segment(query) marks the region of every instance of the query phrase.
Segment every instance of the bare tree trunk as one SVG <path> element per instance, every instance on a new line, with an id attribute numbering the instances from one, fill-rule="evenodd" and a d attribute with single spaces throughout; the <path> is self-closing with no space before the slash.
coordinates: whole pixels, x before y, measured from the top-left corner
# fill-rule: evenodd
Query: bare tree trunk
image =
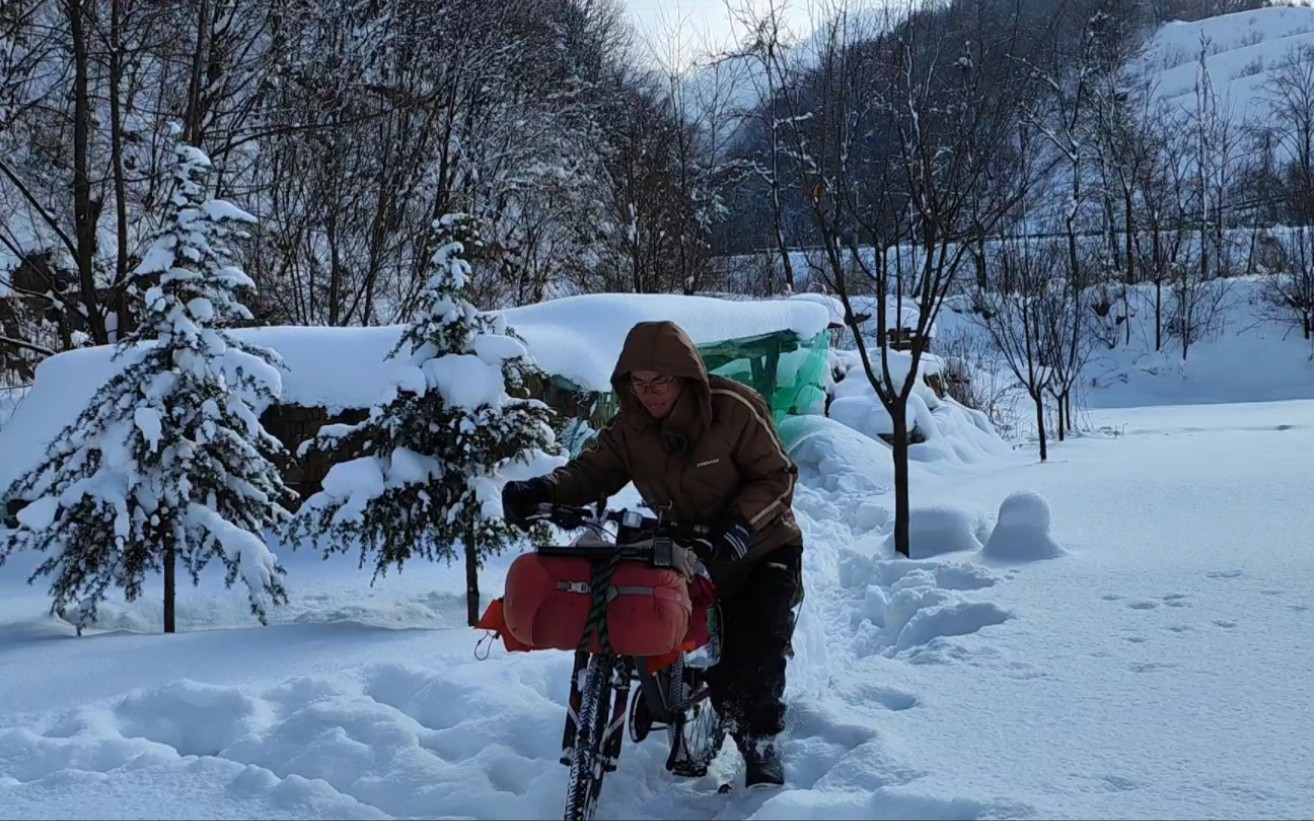
<path id="1" fill-rule="evenodd" d="M 175 626 L 176 566 L 176 552 L 171 542 L 165 546 L 163 561 L 164 607 L 163 619 L 165 634 L 176 633 Z"/>
<path id="2" fill-rule="evenodd" d="M 202 79 L 208 43 L 209 0 L 198 0 L 196 42 L 190 76 L 186 111 L 184 115 L 183 134 L 184 142 L 191 146 L 200 147 L 202 138 Z"/>
<path id="3" fill-rule="evenodd" d="M 1040 461 L 1043 462 L 1047 461 L 1048 452 L 1047 447 L 1046 428 L 1044 418 L 1044 409 L 1043 392 L 1033 392 L 1032 397 L 1036 407 L 1036 416 L 1039 441 L 1039 447 Z"/>
<path id="4" fill-rule="evenodd" d="M 1163 325 L 1162 316 L 1163 312 L 1162 305 L 1162 274 L 1157 272 L 1155 286 L 1155 341 L 1156 345 L 1155 349 L 1157 353 L 1162 350 L 1162 335 Z M 1159 242 L 1156 236 L 1156 244 Z"/>
<path id="5" fill-rule="evenodd" d="M 1134 237 L 1135 228 L 1133 194 L 1130 186 L 1123 186 L 1124 225 L 1124 250 L 1126 263 L 1125 282 L 1133 286 L 1136 282 L 1135 270 Z M 1130 342 L 1130 329 L 1127 336 Z"/>
<path id="6" fill-rule="evenodd" d="M 466 538 L 465 551 L 467 610 L 467 617 L 468 625 L 473 627 L 478 623 L 480 616 L 480 596 L 478 578 L 478 557 L 475 542 L 474 528 L 471 528 L 470 535 Z"/>
<path id="7" fill-rule="evenodd" d="M 129 272 L 128 259 L 128 222 L 126 184 L 123 160 L 122 119 L 123 45 L 123 0 L 112 0 L 109 42 L 109 103 L 111 134 L 111 157 L 115 202 L 117 247 L 115 275 L 109 308 L 116 313 L 117 321 L 116 338 L 120 338 L 129 331 L 123 295 Z"/>
<path id="8" fill-rule="evenodd" d="M 895 519 L 894 536 L 896 552 L 906 557 L 910 557 L 910 477 L 908 452 L 909 448 L 909 432 L 907 426 L 906 404 L 900 403 L 889 410 L 893 424 L 893 449 L 895 496 Z"/>
<path id="9" fill-rule="evenodd" d="M 101 204 L 93 200 L 89 167 L 92 111 L 89 84 L 89 66 L 84 0 L 66 0 L 74 57 L 74 185 L 74 209 L 77 262 L 85 320 L 95 343 L 104 344 L 108 341 L 104 319 L 99 309 L 94 271 L 94 262 L 97 239 L 96 232 Z"/>

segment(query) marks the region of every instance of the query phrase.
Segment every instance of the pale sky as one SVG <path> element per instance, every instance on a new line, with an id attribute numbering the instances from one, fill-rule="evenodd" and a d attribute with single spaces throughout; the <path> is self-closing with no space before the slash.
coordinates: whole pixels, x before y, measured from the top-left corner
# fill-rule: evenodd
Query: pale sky
<path id="1" fill-rule="evenodd" d="M 747 7 L 763 13 L 773 2 L 780 12 L 782 40 L 797 42 L 806 38 L 812 30 L 814 16 L 824 19 L 834 14 L 837 8 L 846 8 L 850 11 L 904 5 L 917 0 L 622 0 L 641 38 L 648 39 L 651 48 L 660 49 L 659 61 L 666 64 L 674 63 L 683 68 L 695 60 L 701 60 L 711 51 L 721 52 L 730 47 L 745 33 L 743 23 L 735 20 Z"/>
<path id="2" fill-rule="evenodd" d="M 769 0 L 623 0 L 640 35 L 651 40 L 658 49 L 669 50 L 673 45 L 677 31 L 680 49 L 684 54 L 675 60 L 682 65 L 710 50 L 704 44 L 709 43 L 718 48 L 727 48 L 742 32 L 742 26 L 732 23 L 728 7 L 739 10 L 750 4 L 759 9 L 767 7 Z M 782 17 L 788 30 L 797 37 L 805 37 L 811 27 L 809 13 L 810 0 L 787 0 Z"/>

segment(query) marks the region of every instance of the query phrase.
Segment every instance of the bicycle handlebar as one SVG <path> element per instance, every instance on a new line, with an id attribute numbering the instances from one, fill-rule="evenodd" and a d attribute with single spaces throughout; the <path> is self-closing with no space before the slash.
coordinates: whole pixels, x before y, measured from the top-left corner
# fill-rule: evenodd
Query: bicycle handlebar
<path id="1" fill-rule="evenodd" d="M 598 559 L 611 557 L 619 553 L 622 558 L 649 560 L 656 567 L 672 567 L 672 551 L 677 539 L 683 546 L 691 548 L 705 561 L 712 547 L 706 540 L 709 528 L 699 526 L 663 526 L 662 520 L 627 509 L 605 510 L 600 514 L 594 508 L 547 503 L 537 506 L 537 512 L 529 515 L 530 520 L 546 520 L 564 529 L 588 528 L 602 534 L 602 527 L 609 522 L 619 524 L 623 535 L 625 530 L 637 533 L 650 530 L 652 538 L 635 544 L 576 545 L 555 547 L 539 547 L 537 551 Z"/>
<path id="2" fill-rule="evenodd" d="M 654 530 L 663 529 L 681 536 L 696 539 L 709 537 L 713 530 L 705 525 L 665 524 L 659 519 L 625 508 L 615 510 L 607 508 L 600 516 L 592 507 L 544 503 L 537 506 L 538 513 L 529 515 L 530 520 L 546 520 L 564 529 L 596 528 L 609 523 L 615 523 L 632 530 Z"/>
<path id="3" fill-rule="evenodd" d="M 657 528 L 659 520 L 628 509 L 606 510 L 600 515 L 592 508 L 585 506 L 575 506 L 546 503 L 538 505 L 538 512 L 527 517 L 536 520 L 546 520 L 564 529 L 577 529 L 585 527 L 599 527 L 610 522 L 632 529 Z"/>

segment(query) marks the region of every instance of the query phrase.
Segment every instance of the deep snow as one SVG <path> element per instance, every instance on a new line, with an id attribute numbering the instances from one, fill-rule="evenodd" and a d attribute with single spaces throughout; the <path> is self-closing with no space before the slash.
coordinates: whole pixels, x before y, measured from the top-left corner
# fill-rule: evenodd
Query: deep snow
<path id="1" fill-rule="evenodd" d="M 804 567 L 808 586 L 788 688 L 787 789 L 776 794 L 714 795 L 712 779 L 674 784 L 663 771 L 664 741 L 629 744 L 604 791 L 602 814 L 630 818 L 1305 817 L 1314 811 L 1314 716 L 1306 707 L 1314 627 L 1314 556 L 1306 544 L 1314 519 L 1307 497 L 1314 480 L 1314 402 L 1098 411 L 1096 422 L 1122 435 L 1087 436 L 1064 445 L 1046 466 L 1021 451 L 954 477 L 924 474 L 914 487 L 913 502 L 953 530 L 968 527 L 979 544 L 921 559 L 892 559 L 886 547 L 888 494 L 842 482 L 830 489 L 817 480 L 826 431 L 798 444 L 811 449 L 795 506 L 809 542 Z M 294 600 L 269 629 L 248 629 L 237 592 L 181 590 L 182 634 L 167 637 L 116 632 L 72 638 L 67 624 L 37 616 L 43 600 L 6 567 L 0 632 L 0 817 L 558 817 L 566 769 L 556 763 L 569 660 L 558 653 L 472 658 L 477 635 L 461 625 L 460 568 L 412 567 L 369 588 L 351 557 L 287 556 Z M 1067 553 L 1049 561 L 997 561 L 982 551 L 1001 503 L 1016 491 L 1039 491 L 1052 513 L 1050 531 Z M 836 436 L 830 464 L 854 464 L 849 441 Z M 150 601 L 123 610 L 125 626 L 156 608 Z M 485 573 L 485 590 L 496 590 L 508 556 Z"/>

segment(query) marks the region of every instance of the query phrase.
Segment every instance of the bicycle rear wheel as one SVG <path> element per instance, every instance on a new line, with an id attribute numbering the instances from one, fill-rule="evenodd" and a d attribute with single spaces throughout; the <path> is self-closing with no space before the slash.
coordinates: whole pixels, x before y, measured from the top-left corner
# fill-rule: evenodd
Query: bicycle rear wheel
<path id="1" fill-rule="evenodd" d="M 577 731 L 571 760 L 565 816 L 565 821 L 589 821 L 594 818 L 604 776 L 606 758 L 603 745 L 610 714 L 609 705 L 613 674 L 617 661 L 615 655 L 591 655 L 585 673 L 576 725 Z"/>
<path id="2" fill-rule="evenodd" d="M 700 777 L 706 774 L 709 766 L 718 754 L 726 736 L 722 721 L 712 704 L 706 684 L 699 671 L 688 669 L 678 662 L 668 670 L 670 706 L 674 717 L 667 729 L 670 752 L 667 764 L 668 771 L 683 777 Z"/>

